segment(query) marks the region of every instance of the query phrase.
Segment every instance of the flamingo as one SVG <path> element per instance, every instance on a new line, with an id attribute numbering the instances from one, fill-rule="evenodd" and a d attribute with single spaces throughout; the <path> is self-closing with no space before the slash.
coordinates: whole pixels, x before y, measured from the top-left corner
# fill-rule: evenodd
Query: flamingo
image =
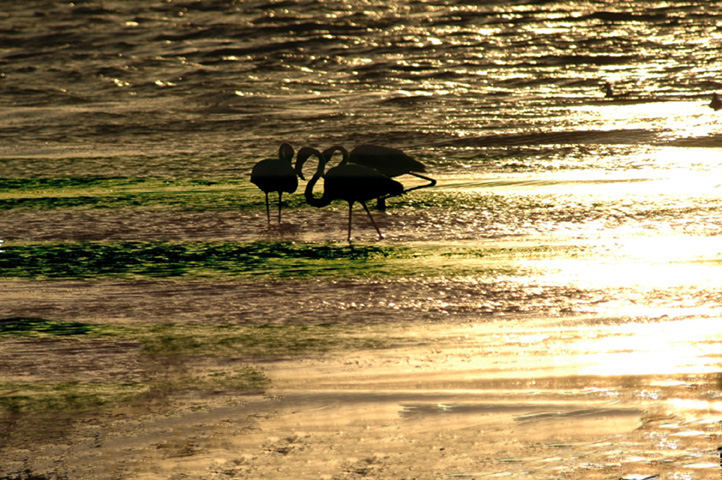
<path id="1" fill-rule="evenodd" d="M 281 217 L 282 193 L 285 192 L 291 193 L 295 192 L 298 186 L 298 181 L 292 165 L 292 160 L 294 153 L 292 146 L 287 143 L 282 143 L 279 148 L 278 159 L 267 159 L 256 163 L 252 169 L 251 176 L 251 182 L 260 188 L 265 194 L 265 198 L 267 218 L 270 227 L 270 223 L 269 192 L 278 192 L 278 222 L 281 223 Z"/>
<path id="2" fill-rule="evenodd" d="M 383 239 L 383 235 L 373 218 L 365 202 L 372 199 L 389 195 L 398 195 L 403 193 L 403 185 L 396 181 L 368 167 L 348 162 L 348 153 L 343 146 L 333 146 L 322 153 L 311 147 L 304 147 L 299 150 L 296 161 L 295 170 L 299 177 L 303 180 L 302 166 L 311 155 L 315 155 L 319 160 L 319 165 L 314 175 L 308 182 L 305 189 L 306 202 L 315 207 L 322 207 L 328 205 L 334 200 L 345 200 L 349 205 L 348 228 L 348 241 L 351 242 L 351 231 L 352 209 L 354 202 L 361 203 L 378 234 L 379 239 Z M 337 149 L 345 155 L 341 163 L 325 172 L 326 164 Z M 313 193 L 313 188 L 320 177 L 324 177 L 324 190 L 321 198 L 314 198 Z"/>
<path id="3" fill-rule="evenodd" d="M 431 187 L 436 184 L 436 180 L 418 172 L 426 173 L 426 168 L 424 164 L 411 157 L 399 149 L 383 146 L 368 144 L 362 144 L 353 149 L 348 157 L 349 162 L 361 165 L 376 170 L 384 175 L 388 177 L 396 177 L 404 174 L 408 174 L 428 181 L 429 183 L 403 190 L 403 193 L 422 188 Z M 386 196 L 382 196 L 377 199 L 377 209 L 382 210 L 386 209 L 385 202 Z"/>

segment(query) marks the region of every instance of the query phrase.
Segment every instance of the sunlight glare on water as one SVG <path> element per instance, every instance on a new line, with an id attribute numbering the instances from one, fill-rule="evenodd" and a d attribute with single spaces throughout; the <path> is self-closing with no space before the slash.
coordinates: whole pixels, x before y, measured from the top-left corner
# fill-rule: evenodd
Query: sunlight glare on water
<path id="1" fill-rule="evenodd" d="M 440 351 L 433 368 L 445 372 L 447 377 L 460 376 L 489 378 L 556 377 L 586 375 L 620 377 L 646 375 L 662 379 L 684 374 L 709 374 L 718 372 L 718 357 L 722 334 L 718 328 L 719 316 L 712 318 L 690 318 L 672 321 L 634 321 L 626 323 L 606 322 L 591 326 L 582 321 L 543 322 L 509 319 L 503 322 L 464 326 L 444 329 L 440 337 L 454 343 L 464 342 L 475 346 L 474 354 L 469 357 L 469 350 L 459 349 L 459 356 L 453 355 L 454 349 Z"/>
<path id="2" fill-rule="evenodd" d="M 639 316 L 697 315 L 703 318 L 720 314 L 720 305 L 709 301 L 722 286 L 722 279 L 719 275 L 719 266 L 722 261 L 722 248 L 716 238 L 678 235 L 664 236 L 646 236 L 629 234 L 614 238 L 606 237 L 599 240 L 599 249 L 587 256 L 531 261 L 527 264 L 540 272 L 546 282 L 557 285 L 571 286 L 608 292 L 607 299 L 594 307 L 600 314 L 623 318 Z"/>
<path id="3" fill-rule="evenodd" d="M 697 373 L 713 373 L 718 371 L 716 355 L 722 338 L 718 325 L 720 317 L 705 319 L 698 318 L 660 323 L 631 323 L 618 326 L 603 336 L 582 341 L 571 347 L 581 353 L 580 364 L 580 373 L 592 375 L 643 375 Z"/>
<path id="4" fill-rule="evenodd" d="M 615 104 L 589 105 L 572 108 L 571 111 L 576 113 L 579 123 L 595 123 L 600 130 L 629 129 L 648 129 L 653 126 L 661 130 L 663 138 L 701 137 L 718 131 L 720 127 L 719 123 L 710 111 L 707 102 L 675 101 L 656 102 L 652 101 Z M 574 121 L 574 113 L 569 120 Z"/>

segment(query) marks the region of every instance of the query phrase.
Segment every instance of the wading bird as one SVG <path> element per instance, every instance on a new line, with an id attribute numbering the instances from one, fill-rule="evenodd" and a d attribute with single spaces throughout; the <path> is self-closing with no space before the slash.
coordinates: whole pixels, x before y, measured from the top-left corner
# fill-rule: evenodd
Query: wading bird
<path id="1" fill-rule="evenodd" d="M 308 182 L 305 189 L 306 202 L 315 207 L 321 207 L 329 205 L 333 200 L 343 200 L 347 202 L 349 207 L 348 226 L 348 241 L 351 241 L 352 204 L 356 202 L 361 203 L 378 234 L 381 240 L 383 237 L 365 202 L 372 199 L 390 195 L 397 195 L 403 193 L 403 186 L 398 182 L 370 168 L 361 165 L 349 163 L 347 152 L 344 156 L 344 160 L 337 166 L 325 171 L 326 164 L 335 151 L 339 150 L 343 153 L 345 149 L 340 146 L 333 146 L 322 153 L 311 147 L 304 147 L 299 150 L 296 161 L 295 170 L 299 177 L 303 180 L 302 168 L 304 163 L 311 155 L 315 155 L 319 160 L 318 168 L 313 176 Z M 313 189 L 320 177 L 324 177 L 324 188 L 322 196 L 318 198 L 313 197 Z"/>
<path id="2" fill-rule="evenodd" d="M 363 144 L 353 149 L 350 154 L 346 153 L 345 149 L 341 150 L 342 154 L 351 163 L 362 165 L 366 167 L 371 168 L 388 177 L 394 177 L 407 174 L 423 179 L 429 182 L 429 183 L 406 189 L 401 193 L 406 193 L 410 191 L 422 188 L 431 187 L 436 184 L 436 180 L 427 176 L 420 174 L 426 172 L 426 168 L 424 164 L 416 160 L 400 150 L 389 147 L 367 144 Z M 377 208 L 381 210 L 385 210 L 385 198 L 391 195 L 388 195 L 377 198 Z"/>
<path id="3" fill-rule="evenodd" d="M 255 164 L 251 173 L 251 182 L 265 193 L 265 199 L 268 224 L 270 224 L 269 192 L 278 192 L 278 222 L 281 224 L 282 192 L 294 193 L 298 186 L 298 180 L 292 164 L 294 151 L 290 144 L 286 143 L 282 143 L 279 148 L 278 159 L 269 159 L 263 160 Z"/>

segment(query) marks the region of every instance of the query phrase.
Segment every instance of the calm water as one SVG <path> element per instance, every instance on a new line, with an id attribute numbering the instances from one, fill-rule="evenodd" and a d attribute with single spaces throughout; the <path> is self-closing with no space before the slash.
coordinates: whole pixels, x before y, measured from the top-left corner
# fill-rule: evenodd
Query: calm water
<path id="1" fill-rule="evenodd" d="M 568 356 L 549 356 L 547 374 L 561 358 L 587 375 L 709 375 L 719 370 L 720 322 L 722 299 L 722 117 L 708 106 L 713 91 L 722 91 L 722 11 L 716 2 L 529 1 L 451 2 L 433 1 L 168 1 L 7 2 L 0 16 L 0 178 L 109 176 L 170 179 L 246 179 L 254 162 L 275 155 L 280 141 L 319 147 L 373 142 L 401 148 L 425 163 L 439 184 L 432 190 L 415 192 L 391 208 L 384 218 L 385 244 L 426 248 L 484 248 L 504 242 L 515 252 L 538 245 L 564 249 L 562 254 L 514 254 L 499 260 L 499 270 L 477 275 L 408 276 L 399 282 L 319 284 L 329 300 L 312 304 L 289 283 L 286 306 L 260 295 L 242 308 L 253 318 L 273 304 L 289 319 L 302 304 L 310 319 L 365 318 L 394 309 L 407 320 L 454 317 L 466 321 L 511 314 L 585 315 L 541 330 L 514 323 L 524 346 L 533 343 L 568 349 Z M 106 210 L 76 213 L 70 208 L 40 222 L 32 211 L 6 210 L 1 239 L 33 243 L 33 232 L 45 228 L 43 241 L 75 239 L 71 225 L 81 217 L 112 226 L 95 232 L 100 238 L 176 239 L 177 222 L 206 226 L 207 217 L 124 216 L 123 223 Z M 304 207 L 297 193 L 286 214 L 286 239 L 319 242 L 345 239 L 343 207 L 327 213 Z M 216 238 L 277 239 L 276 232 L 267 232 L 261 203 L 225 219 Z M 717 385 L 704 381 L 703 406 L 680 410 L 680 425 L 708 422 L 695 447 L 701 453 L 719 412 Z M 441 255 L 426 260 L 455 268 L 480 260 Z M 261 193 L 245 183 L 238 192 L 261 201 Z M 361 241 L 374 241 L 374 234 L 358 222 Z M 617 97 L 605 98 L 603 83 L 613 83 Z M 40 227 L 61 217 L 63 228 Z M 564 328 L 572 329 L 573 342 L 565 346 Z M 506 372 L 522 368 L 509 360 Z"/>

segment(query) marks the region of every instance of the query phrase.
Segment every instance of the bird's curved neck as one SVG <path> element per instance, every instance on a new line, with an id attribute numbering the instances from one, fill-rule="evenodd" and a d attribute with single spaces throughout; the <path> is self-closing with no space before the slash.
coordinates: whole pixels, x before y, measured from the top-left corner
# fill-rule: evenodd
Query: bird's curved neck
<path id="1" fill-rule="evenodd" d="M 319 161 L 315 174 L 313 176 L 308 182 L 305 189 L 305 198 L 308 204 L 315 207 L 322 207 L 330 204 L 330 201 L 325 193 L 319 198 L 314 197 L 313 192 L 313 188 L 318 181 L 324 174 L 327 161 L 326 157 L 320 152 L 314 148 L 310 147 L 303 147 L 298 153 L 295 169 L 298 176 L 303 179 L 304 178 L 302 172 L 303 165 L 310 156 L 316 156 Z"/>
<path id="2" fill-rule="evenodd" d="M 309 205 L 316 207 L 323 207 L 328 205 L 332 202 L 328 197 L 325 191 L 324 191 L 323 195 L 319 198 L 314 197 L 313 192 L 314 187 L 317 182 L 322 176 L 323 169 L 321 167 L 307 183 L 304 194 L 306 200 Z"/>
<path id="3" fill-rule="evenodd" d="M 326 162 L 329 162 L 333 156 L 338 150 L 342 155 L 342 159 L 338 166 L 348 163 L 349 159 L 349 153 L 343 146 L 339 145 L 335 145 L 325 150 L 324 150 L 322 154 Z"/>
<path id="4" fill-rule="evenodd" d="M 319 162 L 317 169 L 317 173 L 323 174 L 326 162 L 323 156 L 319 151 L 314 148 L 310 147 L 304 147 L 299 150 L 297 157 L 295 168 L 296 173 L 301 179 L 305 179 L 303 173 L 303 166 L 307 160 L 311 156 L 315 156 L 318 158 Z"/>

